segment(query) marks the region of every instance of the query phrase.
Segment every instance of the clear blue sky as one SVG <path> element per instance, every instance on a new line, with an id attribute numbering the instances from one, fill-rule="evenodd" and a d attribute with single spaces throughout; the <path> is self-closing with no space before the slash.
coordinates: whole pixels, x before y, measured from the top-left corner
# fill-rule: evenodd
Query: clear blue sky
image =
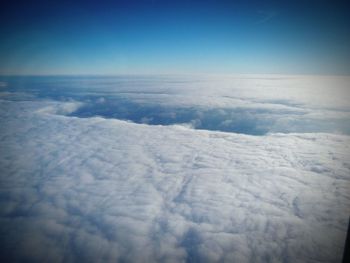
<path id="1" fill-rule="evenodd" d="M 0 8 L 0 74 L 149 74 L 186 73 L 251 73 L 328 74 L 350 74 L 350 19 L 349 4 L 341 4 L 334 1 L 279 1 L 168 1 L 162 0 L 126 1 L 20 1 L 2 1 Z"/>

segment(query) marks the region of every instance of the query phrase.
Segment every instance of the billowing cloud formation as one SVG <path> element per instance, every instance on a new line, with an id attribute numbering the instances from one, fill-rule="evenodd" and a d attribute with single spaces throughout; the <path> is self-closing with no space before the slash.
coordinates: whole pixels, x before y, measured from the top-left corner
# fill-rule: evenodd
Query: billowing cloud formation
<path id="1" fill-rule="evenodd" d="M 166 126 L 139 124 L 99 117 L 81 118 L 58 115 L 73 113 L 81 104 L 57 102 L 11 99 L 0 101 L 0 181 L 0 196 L 1 254 L 3 261 L 64 262 L 233 262 L 337 262 L 341 260 L 350 208 L 350 137 L 346 135 L 321 133 L 297 134 L 274 134 L 258 136 L 189 129 L 180 125 Z M 167 98 L 164 102 L 190 103 L 191 97 L 183 95 L 182 99 Z M 225 101 L 214 97 L 206 99 L 211 105 Z M 205 95 L 192 103 L 204 103 Z M 138 93 L 132 99 L 146 100 Z"/>
<path id="2" fill-rule="evenodd" d="M 199 129 L 212 130 L 257 135 L 282 132 L 287 133 L 294 132 L 303 133 L 326 132 L 346 134 L 350 135 L 350 106 L 349 77 L 278 76 L 256 76 L 252 75 L 232 76 L 200 76 L 136 77 L 112 77 L 108 78 L 94 77 L 84 77 L 10 78 L 6 79 L 6 91 L 33 95 L 47 99 L 65 101 L 75 100 L 80 102 L 84 105 L 71 113 L 72 116 L 83 117 L 100 116 L 106 118 L 113 118 L 154 125 L 167 125 L 180 124 Z"/>

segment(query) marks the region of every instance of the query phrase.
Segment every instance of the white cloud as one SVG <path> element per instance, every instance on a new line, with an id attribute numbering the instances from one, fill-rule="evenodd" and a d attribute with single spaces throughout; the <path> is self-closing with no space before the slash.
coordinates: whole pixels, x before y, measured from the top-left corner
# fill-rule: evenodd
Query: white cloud
<path id="1" fill-rule="evenodd" d="M 189 129 L 183 126 L 152 126 L 96 117 L 84 119 L 59 115 L 70 113 L 81 104 L 43 101 L 19 101 L 1 100 L 0 105 L 0 197 L 1 248 L 6 248 L 1 255 L 18 261 L 25 260 L 59 262 L 65 261 L 104 262 L 126 261 L 133 262 L 235 261 L 240 262 L 340 262 L 350 209 L 350 137 L 345 135 L 320 133 L 300 134 L 272 134 L 265 136 L 256 136 Z M 166 97 L 165 103 L 210 103 L 214 106 L 226 104 L 225 98 L 215 97 L 213 92 L 212 97 L 199 96 L 195 98 L 185 94 L 183 99 Z M 164 96 L 158 96 L 160 104 Z"/>
<path id="2" fill-rule="evenodd" d="M 52 114 L 63 115 L 67 115 L 74 112 L 75 111 L 79 108 L 82 107 L 83 103 L 76 102 L 72 102 L 60 103 L 51 102 L 50 105 L 39 109 L 37 112 L 39 113 Z"/>
<path id="3" fill-rule="evenodd" d="M 283 132 L 325 132 L 350 134 L 350 100 L 349 77 L 282 76 L 241 76 L 211 76 L 155 78 L 129 80 L 117 79 L 102 90 L 98 83 L 92 83 L 85 96 L 95 96 L 95 100 L 87 101 L 82 110 L 84 114 L 76 116 L 92 116 L 96 115 L 124 119 L 141 123 L 164 124 L 173 124 L 186 123 L 196 128 L 256 134 Z M 102 97 L 104 103 L 99 103 Z"/>

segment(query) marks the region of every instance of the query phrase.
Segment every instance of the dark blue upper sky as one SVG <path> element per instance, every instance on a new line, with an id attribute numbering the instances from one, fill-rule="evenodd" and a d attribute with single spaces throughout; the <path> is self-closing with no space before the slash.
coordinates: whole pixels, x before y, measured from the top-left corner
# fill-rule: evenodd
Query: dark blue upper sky
<path id="1" fill-rule="evenodd" d="M 0 74 L 136 74 L 193 73 L 254 73 L 349 74 L 350 48 L 350 18 L 349 5 L 334 1 L 204 1 L 162 1 L 158 0 L 128 1 L 21 1 L 12 0 L 3 2 L 0 7 Z"/>

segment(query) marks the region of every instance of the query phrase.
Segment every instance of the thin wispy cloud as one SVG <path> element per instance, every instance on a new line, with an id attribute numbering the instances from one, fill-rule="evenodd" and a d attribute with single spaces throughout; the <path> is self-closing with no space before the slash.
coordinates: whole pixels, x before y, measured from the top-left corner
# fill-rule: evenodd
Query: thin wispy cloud
<path id="1" fill-rule="evenodd" d="M 274 10 L 260 10 L 256 12 L 262 17 L 260 19 L 256 21 L 256 24 L 263 24 L 269 22 L 281 14 L 278 11 Z"/>

